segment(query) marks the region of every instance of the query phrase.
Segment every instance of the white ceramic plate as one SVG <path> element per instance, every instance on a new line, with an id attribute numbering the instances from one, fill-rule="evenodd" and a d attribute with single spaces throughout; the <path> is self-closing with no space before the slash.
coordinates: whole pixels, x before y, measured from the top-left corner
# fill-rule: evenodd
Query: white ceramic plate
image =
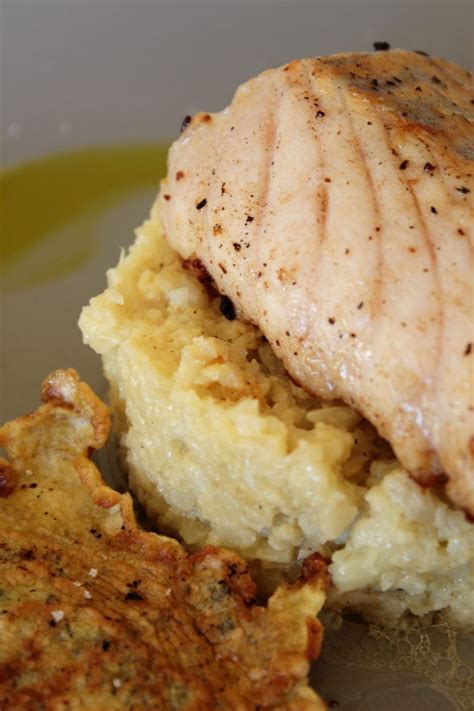
<path id="1" fill-rule="evenodd" d="M 98 357 L 83 345 L 76 323 L 82 305 L 105 286 L 105 270 L 117 262 L 120 249 L 133 241 L 133 228 L 146 217 L 164 169 L 160 145 L 176 136 L 183 116 L 198 109 L 218 110 L 227 104 L 237 84 L 266 67 L 281 64 L 292 58 L 354 49 L 369 50 L 374 40 L 387 40 L 394 46 L 422 49 L 468 65 L 472 63 L 472 3 L 456 0 L 181 0 L 0 0 L 0 143 L 3 174 L 0 181 L 2 260 L 1 284 L 0 413 L 2 422 L 36 407 L 41 379 L 56 367 L 75 367 L 100 395 L 106 395 Z M 473 654 L 470 640 L 458 639 L 449 653 L 447 637 L 437 629 L 432 633 L 431 652 L 414 667 L 410 644 L 417 642 L 406 637 L 399 645 L 355 623 L 346 623 L 342 631 L 329 633 L 323 657 L 315 667 L 315 683 L 322 694 L 345 711 L 400 711 L 447 711 L 473 708 L 465 691 Z M 106 468 L 114 453 L 100 457 Z"/>

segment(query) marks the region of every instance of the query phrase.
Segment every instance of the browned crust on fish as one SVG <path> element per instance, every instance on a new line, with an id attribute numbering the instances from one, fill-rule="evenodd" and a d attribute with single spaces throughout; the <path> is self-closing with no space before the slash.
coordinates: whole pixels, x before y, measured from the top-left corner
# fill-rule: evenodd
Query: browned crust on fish
<path id="1" fill-rule="evenodd" d="M 194 255 L 214 280 L 217 289 L 231 300 L 235 314 L 259 327 L 294 380 L 321 398 L 341 399 L 361 412 L 390 443 L 404 468 L 423 485 L 445 484 L 448 497 L 458 507 L 474 516 L 474 394 L 473 265 L 474 83 L 470 72 L 452 63 L 415 52 L 397 50 L 371 53 L 349 53 L 297 60 L 267 71 L 238 88 L 230 107 L 208 122 L 193 119 L 169 153 L 170 172 L 162 187 L 175 197 L 172 205 L 158 198 L 152 217 L 162 221 L 167 238 L 182 256 Z M 176 169 L 186 172 L 186 182 L 173 180 Z"/>

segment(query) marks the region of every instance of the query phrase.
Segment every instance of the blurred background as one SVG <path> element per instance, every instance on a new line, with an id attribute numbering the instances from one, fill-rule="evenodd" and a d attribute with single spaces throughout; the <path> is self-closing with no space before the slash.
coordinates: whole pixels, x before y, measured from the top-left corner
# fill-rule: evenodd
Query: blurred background
<path id="1" fill-rule="evenodd" d="M 392 46 L 422 50 L 473 66 L 473 2 L 465 0 L 0 0 L 0 200 L 0 238 L 2 243 L 0 361 L 0 418 L 12 417 L 35 406 L 40 380 L 55 367 L 73 366 L 102 394 L 104 390 L 99 360 L 83 345 L 76 325 L 81 306 L 105 287 L 105 270 L 117 262 L 120 250 L 133 240 L 133 228 L 145 219 L 165 169 L 166 146 L 178 133 L 183 116 L 199 109 L 216 111 L 228 104 L 238 84 L 267 67 L 281 64 L 293 58 L 351 50 L 371 50 L 374 41 L 387 40 Z"/>
<path id="2" fill-rule="evenodd" d="M 3 0 L 1 4 L 1 83 L 2 159 L 6 165 L 41 154 L 96 143 L 156 141 L 175 137 L 183 116 L 200 108 L 215 112 L 228 104 L 237 85 L 267 67 L 280 65 L 293 58 L 356 50 L 371 50 L 375 40 L 388 40 L 393 47 L 422 50 L 470 66 L 473 60 L 473 3 L 469 0 Z"/>

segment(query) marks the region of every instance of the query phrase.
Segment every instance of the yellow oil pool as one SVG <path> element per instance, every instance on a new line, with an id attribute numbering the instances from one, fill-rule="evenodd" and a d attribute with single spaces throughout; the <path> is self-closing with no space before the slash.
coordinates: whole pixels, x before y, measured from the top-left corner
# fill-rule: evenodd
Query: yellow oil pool
<path id="1" fill-rule="evenodd" d="M 158 189 L 159 182 L 166 172 L 167 146 L 162 144 L 139 144 L 91 148 L 49 156 L 5 170 L 0 175 L 0 249 L 2 270 L 6 269 L 44 238 L 69 224 L 101 211 L 109 204 L 138 189 L 154 186 Z M 75 253 L 80 262 L 81 251 L 76 249 Z"/>

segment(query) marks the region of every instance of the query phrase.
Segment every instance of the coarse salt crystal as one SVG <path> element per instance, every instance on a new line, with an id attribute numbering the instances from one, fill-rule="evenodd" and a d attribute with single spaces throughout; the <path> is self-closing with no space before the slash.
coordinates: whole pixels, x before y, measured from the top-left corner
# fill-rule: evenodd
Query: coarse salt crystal
<path id="1" fill-rule="evenodd" d="M 92 567 L 89 571 L 89 576 L 94 577 L 96 577 L 98 572 L 97 569 L 93 568 Z"/>
<path id="2" fill-rule="evenodd" d="M 171 588 L 168 588 L 165 593 L 166 596 L 169 596 L 170 595 L 172 591 Z"/>
<path id="3" fill-rule="evenodd" d="M 81 587 L 82 583 L 79 581 L 75 581 L 73 582 L 74 586 L 79 587 Z"/>
<path id="4" fill-rule="evenodd" d="M 64 612 L 61 610 L 55 610 L 51 612 L 51 615 L 56 623 L 60 622 L 64 617 Z"/>
<path id="5" fill-rule="evenodd" d="M 121 680 L 118 678 L 114 678 L 112 682 L 113 686 L 116 688 L 120 688 L 122 684 Z"/>
<path id="6" fill-rule="evenodd" d="M 86 599 L 90 599 L 92 598 L 92 594 L 87 590 L 84 590 L 84 596 Z"/>

